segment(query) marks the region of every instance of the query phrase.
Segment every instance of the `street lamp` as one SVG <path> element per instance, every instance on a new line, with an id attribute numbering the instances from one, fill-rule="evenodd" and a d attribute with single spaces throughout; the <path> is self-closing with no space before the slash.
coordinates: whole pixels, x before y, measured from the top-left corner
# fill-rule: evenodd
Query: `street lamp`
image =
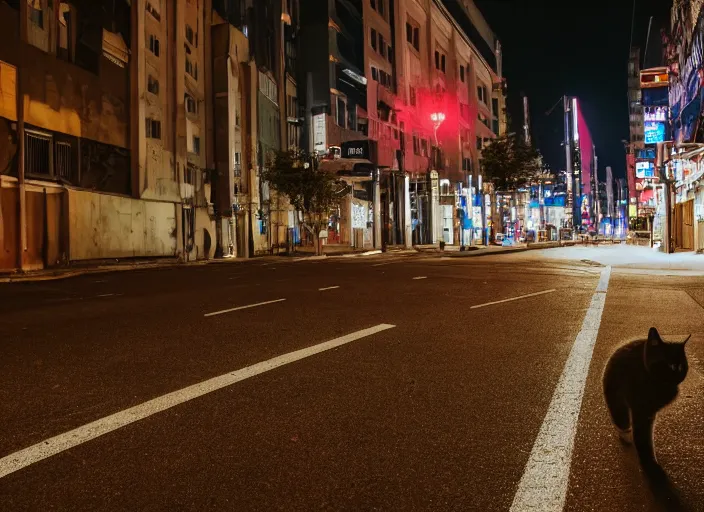
<path id="1" fill-rule="evenodd" d="M 437 133 L 438 129 L 445 120 L 445 114 L 441 112 L 435 112 L 430 115 L 431 120 L 433 124 L 434 131 L 435 145 L 438 146 Z"/>

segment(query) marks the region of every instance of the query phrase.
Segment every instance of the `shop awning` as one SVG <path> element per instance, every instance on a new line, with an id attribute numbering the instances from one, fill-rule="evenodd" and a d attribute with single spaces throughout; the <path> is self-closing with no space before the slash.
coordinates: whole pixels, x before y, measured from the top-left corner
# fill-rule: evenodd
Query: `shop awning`
<path id="1" fill-rule="evenodd" d="M 365 181 L 373 178 L 374 164 L 370 160 L 364 159 L 340 158 L 329 160 L 321 160 L 319 164 L 319 169 L 334 173 L 348 181 L 353 180 Z"/>

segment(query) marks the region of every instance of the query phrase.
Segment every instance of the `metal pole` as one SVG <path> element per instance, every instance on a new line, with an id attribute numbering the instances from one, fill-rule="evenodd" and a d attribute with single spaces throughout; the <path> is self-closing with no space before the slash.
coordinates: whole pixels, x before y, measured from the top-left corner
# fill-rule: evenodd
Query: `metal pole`
<path id="1" fill-rule="evenodd" d="M 564 119 L 565 138 L 564 141 L 566 158 L 567 186 L 567 202 L 570 213 L 568 225 L 574 228 L 574 210 L 576 201 L 574 199 L 573 172 L 571 142 L 570 119 L 570 113 L 571 111 L 568 97 L 563 95 Z"/>

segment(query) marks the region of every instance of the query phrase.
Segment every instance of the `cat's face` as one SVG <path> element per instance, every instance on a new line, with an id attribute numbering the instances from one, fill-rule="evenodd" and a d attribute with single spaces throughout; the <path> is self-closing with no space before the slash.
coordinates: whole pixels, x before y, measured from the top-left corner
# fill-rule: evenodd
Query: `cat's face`
<path id="1" fill-rule="evenodd" d="M 685 351 L 685 344 L 689 338 L 681 342 L 667 342 L 663 341 L 655 329 L 653 328 L 649 334 L 648 340 L 646 344 L 645 361 L 649 372 L 659 380 L 671 383 L 680 384 L 685 378 L 688 371 L 688 364 Z"/>

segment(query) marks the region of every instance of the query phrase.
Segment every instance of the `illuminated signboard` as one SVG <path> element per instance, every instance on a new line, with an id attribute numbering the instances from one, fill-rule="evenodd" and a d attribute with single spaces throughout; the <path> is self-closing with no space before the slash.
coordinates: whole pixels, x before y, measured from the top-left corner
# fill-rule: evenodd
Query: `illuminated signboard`
<path id="1" fill-rule="evenodd" d="M 636 162 L 636 177 L 639 178 L 651 178 L 649 179 L 655 178 L 655 168 L 653 162 L 645 161 L 647 162 Z"/>
<path id="2" fill-rule="evenodd" d="M 665 141 L 665 135 L 666 127 L 665 123 L 659 122 L 646 122 L 644 130 L 644 140 L 645 144 L 654 144 Z"/>
<path id="3" fill-rule="evenodd" d="M 644 110 L 644 122 L 661 122 L 663 123 L 667 121 L 668 113 L 667 107 L 646 107 Z"/>

